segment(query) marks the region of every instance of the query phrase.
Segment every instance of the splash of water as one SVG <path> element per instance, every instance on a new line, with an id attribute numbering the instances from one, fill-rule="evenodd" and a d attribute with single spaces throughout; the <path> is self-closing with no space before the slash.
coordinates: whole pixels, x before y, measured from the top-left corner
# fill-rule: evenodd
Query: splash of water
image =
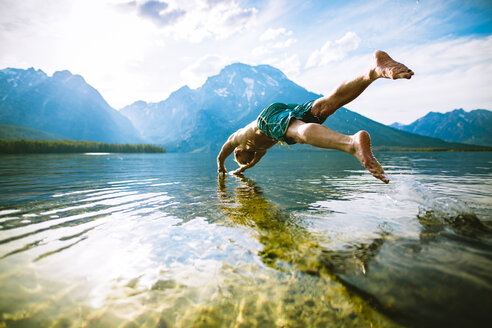
<path id="1" fill-rule="evenodd" d="M 442 227 L 450 226 L 457 232 L 467 235 L 472 235 L 480 231 L 487 231 L 486 227 L 482 224 L 472 209 L 464 202 L 458 199 L 447 196 L 442 196 L 432 191 L 423 184 L 412 178 L 398 176 L 391 177 L 392 185 L 387 196 L 397 202 L 409 202 L 417 204 L 418 208 L 417 217 L 424 228 L 435 227 Z"/>

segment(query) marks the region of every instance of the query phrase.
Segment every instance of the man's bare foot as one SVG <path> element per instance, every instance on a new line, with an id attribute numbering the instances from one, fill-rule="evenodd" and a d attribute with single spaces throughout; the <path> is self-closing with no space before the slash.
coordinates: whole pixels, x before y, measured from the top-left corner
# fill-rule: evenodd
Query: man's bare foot
<path id="1" fill-rule="evenodd" d="M 355 152 L 354 155 L 364 166 L 373 176 L 387 184 L 389 180 L 386 176 L 382 167 L 373 154 L 371 148 L 371 141 L 369 133 L 365 131 L 360 131 L 352 136 L 354 143 Z"/>
<path id="2" fill-rule="evenodd" d="M 405 78 L 410 79 L 414 72 L 403 64 L 399 63 L 394 60 L 386 53 L 378 50 L 374 54 L 375 61 L 375 65 L 374 71 L 377 77 L 396 79 Z"/>

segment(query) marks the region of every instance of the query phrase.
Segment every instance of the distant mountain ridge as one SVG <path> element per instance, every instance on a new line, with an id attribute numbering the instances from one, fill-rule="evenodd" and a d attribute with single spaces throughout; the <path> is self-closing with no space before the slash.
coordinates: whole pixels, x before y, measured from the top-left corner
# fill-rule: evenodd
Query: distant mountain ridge
<path id="1" fill-rule="evenodd" d="M 474 110 L 467 112 L 462 109 L 458 109 L 445 113 L 430 112 L 407 126 L 399 123 L 394 123 L 390 126 L 401 130 L 421 135 L 437 138 L 450 142 L 455 142 L 486 146 L 492 146 L 492 111 L 481 109 Z"/>
<path id="2" fill-rule="evenodd" d="M 73 75 L 68 70 L 56 72 L 50 77 L 42 71 L 31 68 L 26 70 L 21 69 L 7 68 L 0 71 L 0 122 L 43 131 L 66 139 L 109 142 L 142 142 L 140 135 L 127 118 L 107 104 L 98 91 L 86 83 L 80 75 Z"/>

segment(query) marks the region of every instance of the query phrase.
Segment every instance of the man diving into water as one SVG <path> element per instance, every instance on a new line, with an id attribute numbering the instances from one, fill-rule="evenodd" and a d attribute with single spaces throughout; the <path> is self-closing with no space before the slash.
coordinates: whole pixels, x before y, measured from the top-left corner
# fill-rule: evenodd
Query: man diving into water
<path id="1" fill-rule="evenodd" d="M 276 103 L 269 106 L 262 111 L 256 120 L 232 134 L 223 146 L 217 158 L 219 174 L 227 173 L 224 163 L 226 158 L 234 151 L 235 160 L 241 167 L 231 173 L 239 174 L 256 165 L 271 147 L 278 142 L 309 144 L 316 147 L 340 150 L 355 156 L 373 176 L 386 183 L 390 183 L 382 167 L 372 153 L 370 135 L 365 131 L 360 131 L 351 136 L 338 133 L 321 124 L 338 109 L 355 99 L 373 82 L 380 78 L 403 79 L 410 79 L 414 72 L 404 65 L 393 60 L 387 53 L 380 51 L 374 52 L 375 65 L 368 72 L 338 86 L 330 96 L 324 97 L 299 105 Z"/>

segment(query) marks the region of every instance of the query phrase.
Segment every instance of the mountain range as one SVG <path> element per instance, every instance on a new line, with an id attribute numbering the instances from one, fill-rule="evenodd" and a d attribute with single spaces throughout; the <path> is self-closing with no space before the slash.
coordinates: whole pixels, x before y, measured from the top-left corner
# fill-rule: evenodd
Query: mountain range
<path id="1" fill-rule="evenodd" d="M 67 71 L 55 72 L 51 78 L 41 70 L 27 69 L 27 70 L 8 68 L 0 71 L 0 122 L 9 125 L 2 125 L 2 135 L 19 132 L 26 134 L 26 128 L 34 130 L 34 135 L 39 136 L 43 132 L 52 135 L 56 139 L 65 139 L 123 143 L 144 141 L 130 121 L 107 103 L 95 88 L 91 87 L 80 75 L 74 75 Z"/>
<path id="2" fill-rule="evenodd" d="M 430 112 L 407 126 L 399 123 L 393 123 L 391 127 L 416 134 L 438 138 L 450 142 L 454 142 L 487 146 L 492 146 L 492 111 L 481 109 L 473 110 L 467 113 L 462 109 L 458 109 L 445 113 Z"/>
<path id="3" fill-rule="evenodd" d="M 167 99 L 154 103 L 138 101 L 118 111 L 109 106 L 102 96 L 79 75 L 74 75 L 67 71 L 56 72 L 50 77 L 40 70 L 29 69 L 25 70 L 9 68 L 0 71 L 0 139 L 46 139 L 66 139 L 111 142 L 151 143 L 164 146 L 169 151 L 217 151 L 232 132 L 254 120 L 263 108 L 273 102 L 301 103 L 321 97 L 290 81 L 280 70 L 268 65 L 253 66 L 237 63 L 225 67 L 216 75 L 209 77 L 201 87 L 194 89 L 185 86 L 172 93 Z M 381 124 L 342 107 L 324 123 L 330 128 L 345 134 L 352 134 L 361 129 L 370 131 L 374 146 L 414 148 L 471 148 L 465 144 L 451 143 L 435 138 L 419 135 Z M 296 149 L 306 149 L 306 145 L 298 145 Z"/>

